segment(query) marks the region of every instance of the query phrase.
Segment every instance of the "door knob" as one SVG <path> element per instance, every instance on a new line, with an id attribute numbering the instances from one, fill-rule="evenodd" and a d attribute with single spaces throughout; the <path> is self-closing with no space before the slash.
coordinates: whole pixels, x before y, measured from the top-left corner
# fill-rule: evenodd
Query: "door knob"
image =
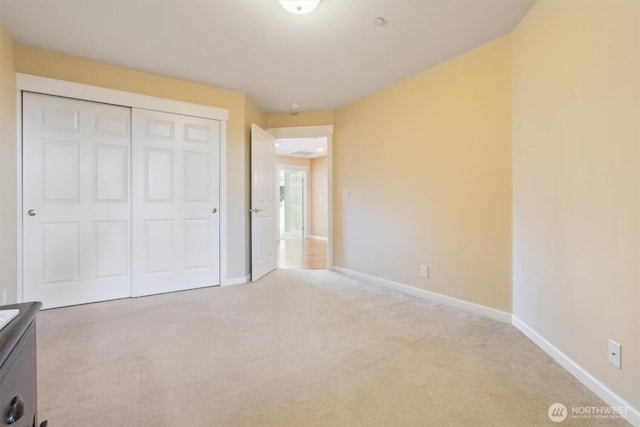
<path id="1" fill-rule="evenodd" d="M 32 217 L 37 215 L 37 211 L 35 209 L 31 209 L 27 211 L 27 214 Z"/>
<path id="2" fill-rule="evenodd" d="M 217 208 L 213 208 L 212 211 L 213 214 L 217 213 Z"/>
<path id="3" fill-rule="evenodd" d="M 26 404 L 22 396 L 18 395 L 14 397 L 14 398 L 10 407 L 8 415 L 6 419 L 7 424 L 12 424 L 20 419 L 25 414 Z"/>

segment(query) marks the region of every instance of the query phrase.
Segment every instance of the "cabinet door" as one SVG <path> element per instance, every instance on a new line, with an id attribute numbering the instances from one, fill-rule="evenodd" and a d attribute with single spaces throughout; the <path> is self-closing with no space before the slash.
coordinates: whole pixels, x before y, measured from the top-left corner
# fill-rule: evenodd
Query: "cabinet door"
<path id="1" fill-rule="evenodd" d="M 219 167 L 220 121 L 138 109 L 133 109 L 132 121 L 133 145 L 132 149 L 133 173 L 133 273 L 134 295 L 144 295 L 189 289 L 219 284 Z"/>
<path id="2" fill-rule="evenodd" d="M 0 426 L 10 425 L 14 427 L 32 427 L 37 417 L 37 388 L 36 365 L 36 340 L 34 323 L 32 323 L 11 353 L 5 363 L 0 370 L 0 411 Z M 11 414 L 14 418 L 14 422 L 9 422 Z"/>
<path id="3" fill-rule="evenodd" d="M 39 300 L 48 308 L 106 300 L 131 296 L 130 267 L 130 108 L 24 92 L 23 99 L 23 207 L 24 301 Z"/>

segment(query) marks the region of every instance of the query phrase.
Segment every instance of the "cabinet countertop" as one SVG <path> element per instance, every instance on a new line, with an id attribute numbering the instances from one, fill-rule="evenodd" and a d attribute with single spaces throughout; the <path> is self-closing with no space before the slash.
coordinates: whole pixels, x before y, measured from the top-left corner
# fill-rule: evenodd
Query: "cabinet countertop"
<path id="1" fill-rule="evenodd" d="M 17 309 L 20 311 L 16 317 L 0 331 L 0 368 L 1 368 L 24 333 L 30 325 L 42 307 L 42 303 L 38 302 L 29 302 L 23 303 L 0 306 L 0 310 Z"/>

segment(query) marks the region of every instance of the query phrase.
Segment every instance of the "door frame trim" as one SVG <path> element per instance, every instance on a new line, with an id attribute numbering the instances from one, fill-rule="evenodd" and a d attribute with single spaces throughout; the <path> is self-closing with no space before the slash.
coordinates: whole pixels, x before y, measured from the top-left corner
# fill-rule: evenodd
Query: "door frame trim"
<path id="1" fill-rule="evenodd" d="M 24 299 L 23 214 L 22 179 L 23 175 L 22 136 L 22 91 L 31 92 L 97 102 L 114 105 L 158 111 L 211 119 L 220 121 L 220 166 L 219 201 L 220 223 L 219 237 L 220 253 L 219 282 L 222 286 L 227 280 L 227 170 L 226 165 L 227 157 L 227 123 L 229 119 L 229 113 L 228 109 L 151 96 L 113 89 L 94 86 L 21 73 L 16 73 L 16 122 L 17 136 L 16 140 L 17 192 L 17 258 L 18 264 L 16 290 L 17 301 L 22 303 Z"/>
<path id="2" fill-rule="evenodd" d="M 158 97 L 101 87 L 21 73 L 16 73 L 16 79 L 18 91 L 31 91 L 45 94 L 92 101 L 121 106 L 138 108 L 225 121 L 229 121 L 229 113 L 227 109 Z"/>
<path id="3" fill-rule="evenodd" d="M 334 125 L 320 125 L 318 126 L 284 127 L 272 128 L 266 128 L 267 132 L 271 133 L 276 139 L 281 138 L 327 137 L 327 218 L 328 222 L 327 245 L 327 270 L 333 270 L 333 176 L 333 139 Z"/>

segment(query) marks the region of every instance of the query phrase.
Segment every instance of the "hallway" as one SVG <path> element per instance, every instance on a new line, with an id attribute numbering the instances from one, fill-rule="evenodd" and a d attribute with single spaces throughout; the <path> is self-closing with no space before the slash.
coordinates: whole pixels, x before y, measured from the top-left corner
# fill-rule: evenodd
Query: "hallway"
<path id="1" fill-rule="evenodd" d="M 327 240 L 308 238 L 295 238 L 293 239 L 283 239 L 279 241 L 278 248 L 278 268 L 289 269 L 327 269 Z"/>

